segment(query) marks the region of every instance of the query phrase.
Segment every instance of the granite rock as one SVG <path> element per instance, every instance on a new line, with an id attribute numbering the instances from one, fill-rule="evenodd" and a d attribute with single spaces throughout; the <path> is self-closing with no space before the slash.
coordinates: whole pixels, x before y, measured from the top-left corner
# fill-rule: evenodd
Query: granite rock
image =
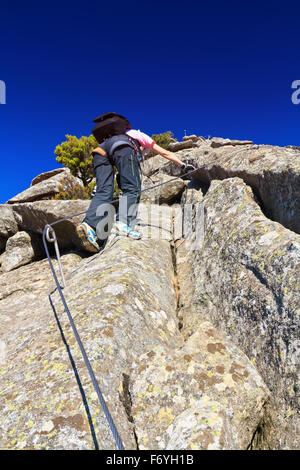
<path id="1" fill-rule="evenodd" d="M 30 234 L 23 231 L 19 231 L 8 240 L 6 245 L 6 249 L 1 259 L 1 267 L 4 272 L 8 272 L 21 266 L 25 265 L 42 256 L 43 252 L 41 239 L 35 234 Z"/>
<path id="2" fill-rule="evenodd" d="M 12 207 L 16 218 L 17 218 L 20 229 L 26 231 L 30 231 L 41 235 L 46 224 L 50 224 L 58 220 L 78 213 L 85 212 L 88 208 L 90 201 L 80 200 L 72 200 L 68 201 L 58 200 L 50 200 L 48 201 L 37 201 L 29 203 L 15 204 Z M 80 241 L 76 233 L 76 226 L 84 219 L 84 213 L 73 218 L 65 220 L 55 225 L 55 230 L 60 249 L 68 249 L 76 247 L 80 249 L 81 247 Z"/>
<path id="3" fill-rule="evenodd" d="M 27 189 L 8 200 L 6 204 L 14 204 L 23 203 L 41 200 L 46 199 L 50 199 L 57 194 L 62 190 L 66 191 L 75 186 L 79 184 L 82 185 L 82 181 L 73 176 L 67 171 L 64 171 L 57 173 L 50 177 L 42 180 L 32 185 Z M 38 176 L 41 178 L 41 175 Z"/>
<path id="4" fill-rule="evenodd" d="M 39 183 L 56 175 L 61 173 L 66 172 L 70 173 L 70 170 L 66 168 L 59 168 L 45 172 L 42 173 L 36 176 L 32 181 L 30 186 L 33 186 Z"/>
<path id="5" fill-rule="evenodd" d="M 0 206 L 0 252 L 4 249 L 7 241 L 9 237 L 13 236 L 18 230 L 18 227 L 12 208 L 6 205 L 2 204 Z"/>
<path id="6" fill-rule="evenodd" d="M 299 320 L 300 290 L 299 286 L 300 272 L 300 237 L 276 222 L 269 220 L 262 212 L 251 189 L 239 178 L 233 178 L 223 181 L 213 181 L 203 201 L 205 214 L 205 223 L 204 238 L 202 248 L 188 254 L 193 269 L 192 280 L 195 307 L 186 312 L 185 322 L 189 334 L 197 330 L 200 317 L 208 319 L 221 330 L 229 334 L 255 365 L 277 401 L 278 412 L 276 418 L 281 434 L 278 439 L 282 448 L 294 448 L 299 434 L 297 414 L 299 410 Z"/>

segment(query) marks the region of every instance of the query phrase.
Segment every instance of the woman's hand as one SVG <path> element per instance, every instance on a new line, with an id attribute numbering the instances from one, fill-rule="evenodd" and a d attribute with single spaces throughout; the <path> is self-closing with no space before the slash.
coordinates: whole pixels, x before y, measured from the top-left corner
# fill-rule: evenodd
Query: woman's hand
<path id="1" fill-rule="evenodd" d="M 182 165 L 185 165 L 181 167 L 184 172 L 187 173 L 194 171 L 196 171 L 196 167 L 195 169 L 194 165 L 190 164 L 187 163 L 186 165 L 185 163 Z"/>
<path id="2" fill-rule="evenodd" d="M 152 149 L 155 153 L 160 155 L 169 160 L 177 164 L 178 166 L 183 167 L 185 164 L 173 153 L 161 147 L 157 144 L 154 144 L 153 148 Z"/>

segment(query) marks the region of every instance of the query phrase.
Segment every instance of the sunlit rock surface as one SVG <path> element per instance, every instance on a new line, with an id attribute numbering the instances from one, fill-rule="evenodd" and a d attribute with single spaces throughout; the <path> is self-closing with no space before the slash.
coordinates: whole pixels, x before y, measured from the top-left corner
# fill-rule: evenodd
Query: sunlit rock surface
<path id="1" fill-rule="evenodd" d="M 136 226 L 143 234 L 143 240 L 132 240 L 111 235 L 103 251 L 95 255 L 74 251 L 81 247 L 75 230 L 84 215 L 54 225 L 61 252 L 66 284 L 63 293 L 116 426 L 126 449 L 299 449 L 299 272 L 300 260 L 299 151 L 295 148 L 282 148 L 229 139 L 207 139 L 193 135 L 185 138 L 176 148 L 176 155 L 184 161 L 195 164 L 198 170 L 193 181 L 179 179 L 143 195 Z M 44 226 L 87 209 L 89 201 L 37 201 L 0 205 L 0 449 L 115 449 L 116 445 L 97 398 L 51 273 L 48 261 L 24 256 L 23 261 L 30 263 L 3 273 L 9 256 L 12 261 L 19 248 L 19 238 L 32 242 L 32 233 L 39 244 Z M 181 174 L 179 168 L 161 157 L 154 157 L 144 161 L 144 171 L 158 184 Z M 61 172 L 54 171 L 37 176 L 30 191 L 61 177 Z M 54 266 L 60 280 L 57 260 L 53 259 Z M 152 183 L 144 178 L 144 188 Z M 41 193 L 37 198 L 49 197 Z"/>

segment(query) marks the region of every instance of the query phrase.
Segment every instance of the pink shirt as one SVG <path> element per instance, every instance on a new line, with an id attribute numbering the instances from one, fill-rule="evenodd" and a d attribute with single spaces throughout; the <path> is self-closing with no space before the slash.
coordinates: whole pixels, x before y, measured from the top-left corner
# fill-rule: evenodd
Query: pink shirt
<path id="1" fill-rule="evenodd" d="M 126 131 L 126 134 L 135 139 L 138 140 L 138 141 L 142 147 L 152 149 L 155 143 L 155 141 L 150 137 L 146 134 L 138 130 L 131 129 Z"/>

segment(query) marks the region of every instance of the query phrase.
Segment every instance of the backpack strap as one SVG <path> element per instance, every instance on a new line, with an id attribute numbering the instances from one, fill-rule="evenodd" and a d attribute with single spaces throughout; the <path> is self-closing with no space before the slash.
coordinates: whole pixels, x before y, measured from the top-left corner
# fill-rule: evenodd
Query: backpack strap
<path id="1" fill-rule="evenodd" d="M 118 140 L 112 144 L 109 150 L 110 155 L 112 155 L 115 150 L 119 147 L 126 145 L 132 147 L 134 149 L 135 149 L 133 144 L 129 140 L 121 139 L 119 140 Z"/>
<path id="2" fill-rule="evenodd" d="M 107 155 L 106 154 L 106 152 L 100 147 L 95 148 L 92 152 L 92 154 L 97 153 L 102 155 L 103 156 Z"/>
<path id="3" fill-rule="evenodd" d="M 95 154 L 99 154 L 103 156 L 108 155 L 108 157 L 111 157 L 114 151 L 118 148 L 125 145 L 129 146 L 135 150 L 137 152 L 137 148 L 134 143 L 128 136 L 124 135 L 120 136 L 114 136 L 106 140 L 102 145 L 105 147 L 106 151 L 104 150 L 102 146 L 96 147 L 92 152 L 93 156 Z"/>

